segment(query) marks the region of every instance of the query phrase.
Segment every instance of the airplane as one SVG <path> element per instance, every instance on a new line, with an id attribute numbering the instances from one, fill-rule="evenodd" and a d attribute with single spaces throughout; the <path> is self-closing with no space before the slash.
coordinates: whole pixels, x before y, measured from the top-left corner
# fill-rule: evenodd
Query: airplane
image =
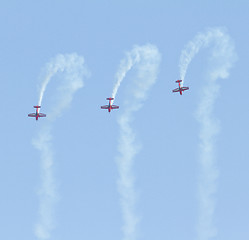
<path id="1" fill-rule="evenodd" d="M 109 105 L 107 105 L 101 106 L 101 109 L 108 109 L 108 112 L 111 112 L 112 109 L 117 109 L 120 107 L 116 105 L 112 105 L 111 101 L 115 99 L 113 98 L 106 98 L 106 100 L 109 100 Z"/>
<path id="2" fill-rule="evenodd" d="M 180 92 L 180 95 L 182 95 L 182 92 L 189 89 L 189 87 L 181 87 L 181 86 L 180 82 L 181 84 L 182 80 L 177 80 L 176 83 L 180 83 L 179 84 L 179 87 L 171 91 L 174 92 Z"/>
<path id="3" fill-rule="evenodd" d="M 28 114 L 28 117 L 35 117 L 36 119 L 37 121 L 39 117 L 46 117 L 46 114 L 40 113 L 39 112 L 39 108 L 40 110 L 41 106 L 34 106 L 35 109 L 36 107 L 36 113 L 34 113 Z"/>

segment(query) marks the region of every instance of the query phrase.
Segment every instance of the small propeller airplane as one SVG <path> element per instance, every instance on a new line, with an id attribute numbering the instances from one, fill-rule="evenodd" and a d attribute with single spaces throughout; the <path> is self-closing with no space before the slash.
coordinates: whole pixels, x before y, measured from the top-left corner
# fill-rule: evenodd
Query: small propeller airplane
<path id="1" fill-rule="evenodd" d="M 179 84 L 179 87 L 171 91 L 174 92 L 180 92 L 180 95 L 182 95 L 182 92 L 189 89 L 189 87 L 181 87 L 181 86 L 180 82 L 181 84 L 182 80 L 177 80 L 176 83 L 180 83 Z"/>
<path id="2" fill-rule="evenodd" d="M 111 101 L 115 99 L 113 98 L 106 98 L 106 100 L 109 100 L 109 105 L 107 105 L 101 106 L 101 109 L 108 109 L 108 112 L 111 112 L 112 109 L 117 109 L 120 107 L 116 105 L 112 105 L 112 102 Z"/>
<path id="3" fill-rule="evenodd" d="M 28 117 L 35 117 L 37 121 L 39 118 L 40 117 L 46 117 L 46 114 L 40 113 L 39 112 L 39 108 L 40 110 L 41 106 L 34 106 L 35 109 L 36 107 L 36 113 L 34 113 L 28 114 Z"/>

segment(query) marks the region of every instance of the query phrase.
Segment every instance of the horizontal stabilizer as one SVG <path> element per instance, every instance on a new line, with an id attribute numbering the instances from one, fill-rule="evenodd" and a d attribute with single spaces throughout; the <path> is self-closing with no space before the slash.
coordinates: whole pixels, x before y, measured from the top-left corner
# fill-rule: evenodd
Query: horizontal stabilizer
<path id="1" fill-rule="evenodd" d="M 108 100 L 114 100 L 114 98 L 110 97 L 112 98 L 105 98 Z"/>
<path id="2" fill-rule="evenodd" d="M 34 106 L 34 108 L 41 108 L 41 106 Z"/>
<path id="3" fill-rule="evenodd" d="M 177 80 L 176 83 L 178 83 L 182 82 L 182 80 Z"/>

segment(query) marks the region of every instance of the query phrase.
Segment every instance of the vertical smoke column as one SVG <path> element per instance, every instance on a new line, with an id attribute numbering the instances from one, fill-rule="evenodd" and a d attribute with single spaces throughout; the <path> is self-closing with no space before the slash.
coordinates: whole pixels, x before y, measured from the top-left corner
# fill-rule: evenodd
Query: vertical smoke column
<path id="1" fill-rule="evenodd" d="M 135 240 L 137 235 L 136 228 L 138 221 L 138 217 L 135 212 L 136 195 L 134 187 L 134 176 L 132 170 L 134 162 L 134 158 L 139 149 L 136 143 L 135 135 L 130 125 L 133 118 L 133 114 L 142 107 L 149 90 L 156 81 L 161 57 L 156 47 L 152 45 L 147 45 L 143 46 L 135 46 L 130 52 L 126 53 L 126 57 L 122 60 L 116 76 L 117 77 L 117 81 L 114 87 L 112 96 L 115 97 L 119 87 L 125 76 L 128 71 L 134 68 L 136 75 L 132 80 L 132 83 L 129 94 L 126 98 L 124 106 L 122 110 L 122 114 L 119 118 L 118 121 L 120 128 L 120 136 L 118 148 L 120 155 L 117 159 L 119 172 L 118 187 L 120 194 L 120 198 L 124 223 L 123 226 L 124 240 Z"/>
<path id="2" fill-rule="evenodd" d="M 210 61 L 211 67 L 207 75 L 207 82 L 202 92 L 202 97 L 197 110 L 197 119 L 200 123 L 200 163 L 201 171 L 199 181 L 199 208 L 198 235 L 198 240 L 205 240 L 212 239 L 217 236 L 217 230 L 214 223 L 215 200 L 215 196 L 217 189 L 218 170 L 216 165 L 215 152 L 215 139 L 219 131 L 219 126 L 217 121 L 213 116 L 213 110 L 216 99 L 219 92 L 219 85 L 217 82 L 218 78 L 224 79 L 228 78 L 230 69 L 236 59 L 236 56 L 233 44 L 228 34 L 226 34 L 222 29 L 214 28 L 203 33 L 199 33 L 192 41 L 188 43 L 186 47 L 182 52 L 180 59 L 180 76 L 182 80 L 184 80 L 187 69 L 194 56 L 198 53 L 201 48 L 210 46 L 212 42 L 213 49 Z"/>
<path id="3" fill-rule="evenodd" d="M 58 55 L 47 64 L 45 70 L 45 76 L 42 83 L 40 93 L 38 105 L 41 105 L 46 88 L 51 79 L 58 73 L 62 73 L 63 77 L 60 81 L 57 89 L 53 93 L 55 96 L 56 101 L 50 104 L 51 108 L 51 111 L 47 113 L 47 118 L 44 122 L 44 125 L 37 138 L 33 140 L 33 144 L 41 152 L 41 186 L 39 192 L 39 219 L 35 227 L 35 234 L 38 239 L 51 239 L 51 230 L 55 227 L 54 214 L 54 206 L 57 200 L 56 183 L 53 172 L 54 159 L 52 147 L 52 133 L 53 123 L 71 103 L 74 95 L 76 91 L 83 87 L 83 80 L 88 74 L 84 62 L 84 58 L 75 54 L 62 55 Z"/>

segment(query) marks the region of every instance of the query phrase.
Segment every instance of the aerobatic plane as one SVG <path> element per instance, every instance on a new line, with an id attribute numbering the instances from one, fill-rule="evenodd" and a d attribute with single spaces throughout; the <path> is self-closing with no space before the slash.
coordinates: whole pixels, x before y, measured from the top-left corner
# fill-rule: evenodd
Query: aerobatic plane
<path id="1" fill-rule="evenodd" d="M 182 80 L 178 80 L 175 82 L 179 84 L 179 87 L 171 91 L 174 92 L 180 92 L 180 95 L 182 95 L 182 92 L 189 89 L 189 87 L 181 87 L 181 84 Z"/>
<path id="2" fill-rule="evenodd" d="M 39 117 L 46 117 L 46 114 L 40 113 L 39 112 L 39 108 L 40 110 L 41 106 L 34 106 L 35 109 L 36 107 L 36 113 L 34 113 L 28 114 L 28 117 L 35 117 L 36 119 L 37 121 Z"/>
<path id="3" fill-rule="evenodd" d="M 114 98 L 106 98 L 106 100 L 109 100 L 109 105 L 107 105 L 101 106 L 101 109 L 108 109 L 108 112 L 111 112 L 112 109 L 117 109 L 120 107 L 116 105 L 112 105 L 112 100 L 114 100 Z"/>

